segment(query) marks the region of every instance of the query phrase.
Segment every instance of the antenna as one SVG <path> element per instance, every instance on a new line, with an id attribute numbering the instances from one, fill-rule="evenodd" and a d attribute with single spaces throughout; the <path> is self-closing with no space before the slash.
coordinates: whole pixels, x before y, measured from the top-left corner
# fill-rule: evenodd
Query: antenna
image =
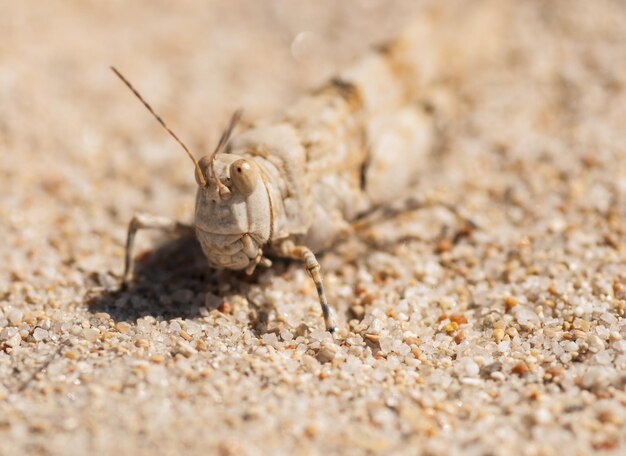
<path id="1" fill-rule="evenodd" d="M 242 110 L 238 109 L 232 114 L 231 118 L 227 127 L 222 134 L 213 154 L 214 155 L 218 154 L 225 147 L 229 140 L 235 127 L 239 121 L 242 115 Z"/>
<path id="2" fill-rule="evenodd" d="M 227 144 L 233 131 L 240 119 L 242 115 L 242 110 L 238 109 L 232 114 L 231 118 L 227 127 L 223 132 L 217 145 L 212 154 L 210 158 L 210 169 L 213 177 L 216 181 L 219 189 L 221 190 L 225 188 L 224 185 L 216 174 L 214 164 L 216 156 L 220 153 Z"/>
<path id="3" fill-rule="evenodd" d="M 179 138 L 166 124 L 162 119 L 152 108 L 133 86 L 115 67 L 111 66 L 111 69 L 133 93 L 156 119 L 159 123 L 182 147 L 194 163 L 200 182 L 203 187 L 207 186 L 206 181 L 198 162 L 194 156 L 184 143 Z"/>

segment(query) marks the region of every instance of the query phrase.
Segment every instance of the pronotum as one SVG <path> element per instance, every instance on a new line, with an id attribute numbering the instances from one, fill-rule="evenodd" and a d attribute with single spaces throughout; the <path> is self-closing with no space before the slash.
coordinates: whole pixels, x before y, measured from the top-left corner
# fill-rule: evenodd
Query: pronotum
<path id="1" fill-rule="evenodd" d="M 123 285 L 129 282 L 133 264 L 132 250 L 136 233 L 139 229 L 194 230 L 210 266 L 253 272 L 257 265 L 270 266 L 269 255 L 301 260 L 315 284 L 326 328 L 331 333 L 338 329 L 334 313 L 328 304 L 316 253 L 353 229 L 351 223 L 367 211 L 394 201 L 407 193 L 434 142 L 435 130 L 432 117 L 420 102 L 432 88 L 495 57 L 503 14 L 497 1 L 484 0 L 453 9 L 454 13 L 433 11 L 426 12 L 395 40 L 365 56 L 319 89 L 303 97 L 274 121 L 261 123 L 231 138 L 240 113 L 235 113 L 214 151 L 198 160 L 117 70 L 113 70 L 184 149 L 194 163 L 197 185 L 195 221 L 192 227 L 166 218 L 144 214 L 134 216 L 128 228 Z"/>

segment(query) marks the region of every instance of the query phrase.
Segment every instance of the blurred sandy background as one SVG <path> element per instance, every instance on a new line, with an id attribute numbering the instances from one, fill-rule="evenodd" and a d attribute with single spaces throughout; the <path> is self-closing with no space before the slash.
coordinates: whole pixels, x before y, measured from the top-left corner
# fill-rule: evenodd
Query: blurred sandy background
<path id="1" fill-rule="evenodd" d="M 111 63 L 121 69 L 197 154 L 212 148 L 232 110 L 243 106 L 248 121 L 278 113 L 300 93 L 313 88 L 368 49 L 399 32 L 429 2 L 361 0 L 333 1 L 18 1 L 0 0 L 0 453 L 5 454 L 364 454 L 573 454 L 624 451 L 626 336 L 625 196 L 626 192 L 626 4 L 621 1 L 532 1 L 515 4 L 507 36 L 497 37 L 508 50 L 505 61 L 460 78 L 455 91 L 461 106 L 458 117 L 444 126 L 440 158 L 425 172 L 417 191 L 437 191 L 478 222 L 479 230 L 457 243 L 458 223 L 445 210 L 431 209 L 407 215 L 382 232 L 412 239 L 373 250 L 356 241 L 322 257 L 329 292 L 347 330 L 344 340 L 334 345 L 322 331 L 313 289 L 299 265 L 283 262 L 249 280 L 235 274 L 207 271 L 191 240 L 169 243 L 144 258 L 144 280 L 126 294 L 116 292 L 127 222 L 139 210 L 189 220 L 193 209 L 193 169 L 186 157 L 109 70 Z M 162 238 L 141 233 L 137 252 L 154 250 Z M 269 324 L 258 324 L 268 305 Z"/>

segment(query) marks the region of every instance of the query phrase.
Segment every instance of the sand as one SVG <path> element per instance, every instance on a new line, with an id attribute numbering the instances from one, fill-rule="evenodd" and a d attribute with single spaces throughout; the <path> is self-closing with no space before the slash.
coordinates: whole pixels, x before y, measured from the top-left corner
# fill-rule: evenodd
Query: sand
<path id="1" fill-rule="evenodd" d="M 0 454 L 524 454 L 529 455 L 617 453 L 626 452 L 626 242 L 626 27 L 626 4 L 618 0 L 515 2 L 509 31 L 501 38 L 507 58 L 456 81 L 454 95 L 461 109 L 441 123 L 440 144 L 413 194 L 434 195 L 456 206 L 477 225 L 472 230 L 442 206 L 402 213 L 320 256 L 329 296 L 343 326 L 336 341 L 324 331 L 314 288 L 299 264 L 281 260 L 250 278 L 238 273 L 208 270 L 195 240 L 140 233 L 136 280 L 128 291 L 118 291 L 127 223 L 138 210 L 190 221 L 194 202 L 193 170 L 187 158 L 110 72 L 110 63 L 120 67 L 195 151 L 211 149 L 232 111 L 243 106 L 248 122 L 278 114 L 303 91 L 313 88 L 374 45 L 394 35 L 427 2 L 393 1 L 308 2 L 268 1 L 207 2 L 26 0 L 0 3 Z"/>

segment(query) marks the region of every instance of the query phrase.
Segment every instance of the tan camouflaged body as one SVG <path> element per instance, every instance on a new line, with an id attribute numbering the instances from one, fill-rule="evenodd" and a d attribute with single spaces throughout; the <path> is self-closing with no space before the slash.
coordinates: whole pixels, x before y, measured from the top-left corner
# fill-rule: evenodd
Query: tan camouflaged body
<path id="1" fill-rule="evenodd" d="M 196 211 L 196 231 L 210 264 L 217 267 L 251 270 L 283 240 L 289 239 L 316 252 L 325 248 L 350 230 L 350 222 L 363 212 L 402 197 L 413 184 L 434 144 L 435 134 L 434 119 L 423 103 L 431 91 L 445 89 L 448 79 L 461 75 L 497 56 L 498 46 L 497 37 L 504 27 L 498 21 L 504 16 L 495 10 L 501 6 L 494 0 L 468 3 L 443 16 L 435 10 L 423 14 L 393 42 L 372 52 L 344 71 L 322 88 L 304 97 L 290 107 L 276 120 L 259 124 L 233 137 L 227 151 L 214 159 L 220 180 L 227 182 L 230 162 L 242 157 L 252 160 L 261 168 L 262 179 L 253 193 L 247 197 L 235 193 L 227 200 L 221 201 L 211 186 L 198 189 Z"/>

